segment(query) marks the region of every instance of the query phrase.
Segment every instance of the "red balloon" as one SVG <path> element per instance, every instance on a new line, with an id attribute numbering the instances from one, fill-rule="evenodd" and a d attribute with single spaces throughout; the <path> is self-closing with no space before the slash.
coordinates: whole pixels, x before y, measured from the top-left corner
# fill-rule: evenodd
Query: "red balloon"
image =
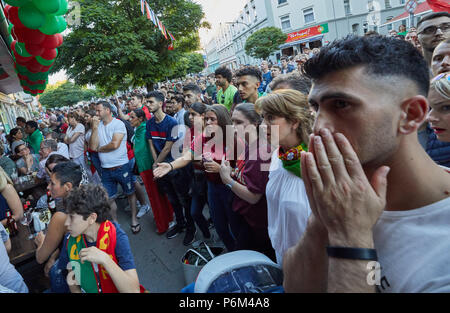
<path id="1" fill-rule="evenodd" d="M 3 9 L 5 17 L 8 17 L 9 14 L 8 13 L 9 9 L 13 6 L 7 4 L 4 8 L 4 11 Z"/>
<path id="2" fill-rule="evenodd" d="M 45 51 L 40 55 L 43 59 L 48 60 L 52 60 L 56 58 L 57 54 L 57 53 L 56 49 L 45 49 Z"/>
<path id="3" fill-rule="evenodd" d="M 26 42 L 25 43 L 25 48 L 29 54 L 34 55 L 32 56 L 37 56 L 42 54 L 43 53 L 45 49 L 40 45 L 31 44 Z"/>
<path id="4" fill-rule="evenodd" d="M 13 27 L 12 33 L 16 34 L 18 38 L 18 41 L 35 45 L 40 45 L 46 39 L 46 35 L 39 31 L 40 30 L 36 30 L 25 28 L 20 28 L 16 29 L 16 27 Z"/>
<path id="5" fill-rule="evenodd" d="M 7 11 L 8 15 L 7 16 L 9 20 L 15 27 L 20 28 L 25 28 L 25 27 L 20 20 L 18 15 L 18 11 L 19 7 L 15 7 L 13 6 Z"/>
<path id="6" fill-rule="evenodd" d="M 13 52 L 14 50 L 14 55 L 16 59 L 17 63 L 20 63 L 18 64 L 23 65 L 29 62 L 30 62 L 33 57 L 23 57 L 18 54 L 14 49 Z"/>
<path id="7" fill-rule="evenodd" d="M 10 46 L 11 50 L 15 51 L 16 43 L 17 45 L 17 40 L 14 40 L 11 44 Z"/>
<path id="8" fill-rule="evenodd" d="M 63 41 L 63 39 L 62 35 L 58 33 L 59 34 L 51 35 L 47 35 L 44 41 L 42 42 L 42 46 L 47 49 L 54 49 L 62 45 Z"/>

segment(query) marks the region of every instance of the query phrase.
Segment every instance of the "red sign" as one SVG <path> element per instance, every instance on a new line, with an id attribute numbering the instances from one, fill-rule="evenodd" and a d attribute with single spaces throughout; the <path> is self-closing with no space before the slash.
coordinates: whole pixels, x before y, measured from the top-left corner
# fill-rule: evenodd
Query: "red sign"
<path id="1" fill-rule="evenodd" d="M 312 27 L 302 30 L 288 34 L 288 38 L 286 41 L 286 43 L 292 42 L 312 37 L 325 33 L 328 33 L 328 24 L 324 24 Z"/>

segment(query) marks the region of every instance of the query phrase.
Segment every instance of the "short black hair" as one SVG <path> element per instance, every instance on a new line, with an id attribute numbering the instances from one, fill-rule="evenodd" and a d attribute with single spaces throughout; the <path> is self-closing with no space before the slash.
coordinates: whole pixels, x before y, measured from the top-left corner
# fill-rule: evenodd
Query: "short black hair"
<path id="1" fill-rule="evenodd" d="M 31 120 L 26 122 L 26 126 L 29 126 L 31 128 L 38 129 L 38 125 L 36 121 Z"/>
<path id="2" fill-rule="evenodd" d="M 147 93 L 145 97 L 148 99 L 148 98 L 152 98 L 152 97 L 156 99 L 160 102 L 164 102 L 165 98 L 164 94 L 158 91 L 152 91 L 148 93 Z"/>
<path id="3" fill-rule="evenodd" d="M 199 86 L 195 85 L 197 84 L 189 83 L 191 84 L 188 84 L 183 87 L 183 91 L 191 91 L 195 94 L 201 94 L 202 92 L 202 91 Z"/>
<path id="4" fill-rule="evenodd" d="M 132 111 L 135 113 L 135 114 L 137 118 L 141 118 L 144 120 L 142 121 L 147 121 L 147 119 L 145 113 L 142 109 L 136 109 Z"/>
<path id="5" fill-rule="evenodd" d="M 401 76 L 416 83 L 421 95 L 427 97 L 429 90 L 429 69 L 426 61 L 419 51 L 412 45 L 405 41 L 383 36 L 373 36 L 363 37 L 350 35 L 343 39 L 336 40 L 321 49 L 319 53 L 308 60 L 303 67 L 303 73 L 314 81 L 322 78 L 331 73 L 356 66 L 365 66 L 367 74 L 380 77 L 393 76 Z"/>
<path id="6" fill-rule="evenodd" d="M 16 120 L 16 122 L 19 122 L 26 123 L 26 119 L 23 117 L 17 117 Z"/>
<path id="7" fill-rule="evenodd" d="M 110 102 L 102 100 L 102 101 L 97 102 L 96 105 L 101 105 L 106 108 L 108 108 L 111 113 L 113 113 L 112 104 L 110 104 Z"/>
<path id="8" fill-rule="evenodd" d="M 219 75 L 223 76 L 222 77 L 226 78 L 229 83 L 232 81 L 232 74 L 231 70 L 224 66 L 220 67 L 215 70 L 214 76 Z"/>
<path id="9" fill-rule="evenodd" d="M 62 155 L 56 153 L 51 155 L 50 155 L 47 160 L 45 164 L 45 166 L 47 169 L 49 165 L 55 163 L 59 164 L 60 163 L 67 162 L 71 161 Z"/>
<path id="10" fill-rule="evenodd" d="M 280 75 L 273 79 L 273 80 L 269 85 L 270 89 L 273 91 L 277 90 L 279 85 L 283 84 L 289 86 L 289 89 L 297 90 L 307 96 L 309 93 L 312 86 L 312 83 L 310 79 L 304 75 L 298 73 L 292 72 L 291 73 L 285 74 Z"/>
<path id="11" fill-rule="evenodd" d="M 416 29 L 418 29 L 421 24 L 426 21 L 429 20 L 441 17 L 449 17 L 450 19 L 450 13 L 448 12 L 432 12 L 420 17 L 422 18 L 418 21 Z"/>
<path id="12" fill-rule="evenodd" d="M 85 221 L 93 213 L 97 213 L 97 223 L 101 223 L 111 219 L 108 195 L 104 187 L 98 185 L 88 184 L 72 189 L 68 196 L 63 199 L 63 204 L 68 214 L 77 214 L 82 216 Z"/>
<path id="13" fill-rule="evenodd" d="M 260 83 L 262 80 L 262 74 L 261 70 L 257 67 L 253 66 L 247 66 L 242 69 L 238 70 L 235 75 L 237 78 L 244 76 L 251 76 L 255 77 Z"/>
<path id="14" fill-rule="evenodd" d="M 82 179 L 82 171 L 81 166 L 74 162 L 71 161 L 59 163 L 53 168 L 52 173 L 60 182 L 61 186 L 70 181 L 73 187 L 78 187 Z"/>
<path id="15" fill-rule="evenodd" d="M 183 107 L 185 103 L 184 98 L 183 96 L 179 94 L 176 94 L 172 96 L 171 99 L 171 100 L 175 100 L 177 103 L 181 103 Z"/>

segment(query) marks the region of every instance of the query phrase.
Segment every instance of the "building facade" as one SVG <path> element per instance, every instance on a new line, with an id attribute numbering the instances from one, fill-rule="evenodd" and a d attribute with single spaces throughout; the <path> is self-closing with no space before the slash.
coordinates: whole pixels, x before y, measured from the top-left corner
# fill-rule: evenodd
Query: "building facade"
<path id="1" fill-rule="evenodd" d="M 220 65 L 224 65 L 234 69 L 242 65 L 259 65 L 261 61 L 248 56 L 245 52 L 245 43 L 248 37 L 257 30 L 264 27 L 273 26 L 280 28 L 288 37 L 287 41 L 280 46 L 280 50 L 269 58 L 273 63 L 277 62 L 282 55 L 293 56 L 302 53 L 305 47 L 310 48 L 320 47 L 350 34 L 363 35 L 369 31 L 375 31 L 383 35 L 388 35 L 389 31 L 393 29 L 398 31 L 400 25 L 404 25 L 408 28 L 416 25 L 419 18 L 431 10 L 425 0 L 417 0 L 418 3 L 413 20 L 404 8 L 408 0 L 247 0 L 243 9 L 235 20 L 230 23 L 223 24 L 215 41 Z M 212 63 L 208 58 L 208 64 Z"/>

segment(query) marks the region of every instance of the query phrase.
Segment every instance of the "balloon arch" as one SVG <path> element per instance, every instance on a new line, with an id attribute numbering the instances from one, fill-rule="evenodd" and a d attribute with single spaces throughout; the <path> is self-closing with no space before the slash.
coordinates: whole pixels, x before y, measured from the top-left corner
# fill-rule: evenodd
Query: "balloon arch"
<path id="1" fill-rule="evenodd" d="M 68 4 L 67 0 L 4 0 L 9 4 L 5 6 L 4 13 L 10 23 L 8 29 L 9 34 L 8 43 L 13 53 L 13 58 L 15 62 L 15 69 L 25 93 L 35 96 L 44 92 L 48 82 L 48 76 L 58 54 L 58 48 L 63 44 L 63 38 L 61 34 L 67 27 L 66 19 L 62 16 L 67 13 L 68 8 Z"/>

